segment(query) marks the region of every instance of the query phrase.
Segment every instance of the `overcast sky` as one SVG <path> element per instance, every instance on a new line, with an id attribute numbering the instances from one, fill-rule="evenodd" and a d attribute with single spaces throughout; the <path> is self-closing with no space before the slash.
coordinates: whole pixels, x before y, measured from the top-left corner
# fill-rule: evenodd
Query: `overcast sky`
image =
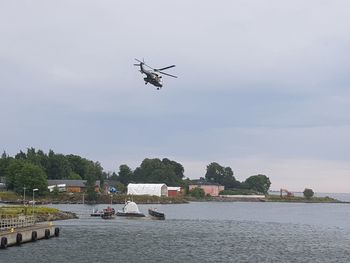
<path id="1" fill-rule="evenodd" d="M 291 1 L 269 0 L 224 0 L 220 1 L 184 0 L 173 1 L 153 0 L 122 1 L 114 0 L 48 0 L 34 1 L 0 0 L 0 149 L 12 155 L 29 147 L 66 154 L 77 154 L 101 163 L 106 171 L 118 171 L 119 164 L 127 164 L 134 170 L 144 158 L 169 158 L 183 164 L 186 177 L 197 178 L 205 175 L 206 167 L 212 161 L 233 168 L 237 180 L 244 180 L 251 175 L 262 173 L 270 177 L 273 189 L 286 188 L 297 192 L 309 186 L 317 192 L 350 192 L 350 1 L 296 0 Z M 164 88 L 158 92 L 152 85 L 144 85 L 143 77 L 133 65 L 135 58 L 143 59 L 152 66 L 161 67 L 176 64 L 168 73 L 178 75 L 178 79 L 164 77 Z"/>

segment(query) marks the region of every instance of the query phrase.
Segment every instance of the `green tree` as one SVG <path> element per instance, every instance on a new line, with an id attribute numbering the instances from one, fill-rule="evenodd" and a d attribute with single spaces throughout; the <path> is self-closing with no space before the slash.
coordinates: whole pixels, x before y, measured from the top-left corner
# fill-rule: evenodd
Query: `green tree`
<path id="1" fill-rule="evenodd" d="M 189 179 L 191 178 L 187 178 L 183 180 L 181 185 L 180 185 L 184 190 L 184 194 L 187 195 L 189 194 L 189 185 L 193 182 Z"/>
<path id="2" fill-rule="evenodd" d="M 86 188 L 87 196 L 87 200 L 92 201 L 93 201 L 97 199 L 97 194 L 95 190 L 96 178 L 94 176 L 90 175 L 87 176 Z"/>
<path id="3" fill-rule="evenodd" d="M 237 181 L 233 175 L 233 170 L 229 167 L 224 167 L 219 164 L 215 162 L 213 162 L 207 166 L 207 169 L 205 177 L 206 181 L 214 183 L 217 183 L 226 187 L 224 188 L 233 188 L 239 186 L 239 182 Z"/>
<path id="4" fill-rule="evenodd" d="M 312 189 L 306 188 L 305 188 L 303 192 L 305 198 L 309 200 L 314 196 L 314 193 Z"/>
<path id="5" fill-rule="evenodd" d="M 25 162 L 23 159 L 10 159 L 7 167 L 5 175 L 6 175 L 6 183 L 7 189 L 12 190 L 14 190 L 22 169 Z"/>
<path id="6" fill-rule="evenodd" d="M 6 152 L 7 151 L 4 151 L 1 156 L 1 159 L 5 159 L 9 157 Z"/>
<path id="7" fill-rule="evenodd" d="M 246 179 L 245 184 L 248 188 L 249 189 L 255 190 L 261 193 L 266 194 L 267 194 L 270 187 L 271 183 L 268 177 L 264 175 L 260 174 L 249 177 L 249 178 Z"/>
<path id="8" fill-rule="evenodd" d="M 72 180 L 82 180 L 81 176 L 78 174 L 74 172 L 70 172 L 67 179 Z"/>
<path id="9" fill-rule="evenodd" d="M 26 161 L 35 165 L 41 166 L 45 171 L 46 172 L 48 168 L 48 156 L 41 150 L 36 151 L 35 148 L 27 148 L 27 153 L 25 153 L 21 151 L 17 154 L 16 153 L 15 159 L 19 160 Z"/>
<path id="10" fill-rule="evenodd" d="M 127 185 L 133 177 L 133 171 L 125 164 L 119 166 L 118 179 L 123 185 Z"/>
<path id="11" fill-rule="evenodd" d="M 95 163 L 91 161 L 87 164 L 87 171 L 86 178 L 87 182 L 86 183 L 87 199 L 90 201 L 96 200 L 97 198 L 97 194 L 95 190 L 96 184 L 96 180 L 100 179 L 102 176 L 102 168 L 98 162 Z M 100 182 L 102 181 L 99 182 L 102 184 L 104 184 Z"/>
<path id="12" fill-rule="evenodd" d="M 118 193 L 126 193 L 127 189 L 127 187 L 123 184 L 121 182 L 118 182 L 117 181 L 116 186 Z"/>
<path id="13" fill-rule="evenodd" d="M 46 169 L 46 172 L 49 179 L 66 179 L 72 171 L 71 167 L 69 162 L 64 155 L 60 154 L 56 154 L 51 150 L 49 151 L 48 160 L 48 165 Z"/>
<path id="14" fill-rule="evenodd" d="M 14 182 L 14 190 L 19 194 L 23 193 L 23 188 L 24 186 L 28 189 L 29 193 L 31 190 L 36 188 L 39 189 L 38 194 L 41 195 L 47 193 L 47 180 L 46 175 L 44 171 L 40 166 L 25 162 L 21 167 L 21 168 L 16 174 Z"/>
<path id="15" fill-rule="evenodd" d="M 163 158 L 162 162 L 168 169 L 172 170 L 177 178 L 176 177 L 176 181 L 182 180 L 184 176 L 184 168 L 181 164 L 176 162 L 176 161 L 169 160 L 168 158 Z"/>
<path id="16" fill-rule="evenodd" d="M 31 163 L 39 166 L 41 165 L 41 156 L 38 155 L 35 149 L 36 148 L 27 148 L 26 160 Z"/>
<path id="17" fill-rule="evenodd" d="M 161 160 L 157 158 L 151 159 L 145 158 L 140 166 L 136 168 L 130 181 L 137 183 L 164 183 L 170 186 L 179 186 L 182 184 L 183 170 L 184 172 L 182 165 L 174 161 L 165 158 L 165 159 Z"/>
<path id="18" fill-rule="evenodd" d="M 51 149 L 47 155 L 41 150 L 37 150 L 34 148 L 28 148 L 26 153 L 21 150 L 14 158 L 10 157 L 4 152 L 0 159 L 0 176 L 6 176 L 6 180 L 7 188 L 13 190 L 13 189 L 23 187 L 16 185 L 21 180 L 25 180 L 21 177 L 23 165 L 27 164 L 31 164 L 42 169 L 46 177 L 50 179 L 84 179 L 89 181 L 90 189 L 94 189 L 95 181 L 99 179 L 102 185 L 105 177 L 100 163 L 91 161 L 76 155 L 69 155 L 57 154 Z M 91 190 L 91 196 L 95 195 L 94 191 Z"/>
<path id="19" fill-rule="evenodd" d="M 15 159 L 20 160 L 26 160 L 27 157 L 25 153 L 24 153 L 21 149 L 19 153 L 15 155 Z"/>
<path id="20" fill-rule="evenodd" d="M 88 166 L 90 161 L 86 159 L 76 155 L 66 155 L 66 157 L 68 161 L 73 172 L 79 175 L 82 179 L 86 179 L 87 169 Z"/>
<path id="21" fill-rule="evenodd" d="M 6 177 L 7 171 L 10 161 L 11 158 L 7 155 L 5 151 L 4 151 L 2 155 L 1 154 L 0 163 L 0 177 Z"/>

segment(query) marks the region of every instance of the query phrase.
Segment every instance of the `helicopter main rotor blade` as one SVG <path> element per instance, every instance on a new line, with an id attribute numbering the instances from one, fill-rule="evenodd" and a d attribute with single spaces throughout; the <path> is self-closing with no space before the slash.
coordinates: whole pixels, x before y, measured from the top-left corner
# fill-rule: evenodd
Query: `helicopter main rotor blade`
<path id="1" fill-rule="evenodd" d="M 145 63 L 145 62 L 139 60 L 135 58 L 136 61 L 140 62 L 140 64 L 142 64 L 151 69 L 154 70 L 154 68 L 153 68 Z"/>
<path id="2" fill-rule="evenodd" d="M 177 65 L 172 65 L 170 66 L 158 69 L 155 69 L 155 71 L 159 71 L 157 72 L 164 70 L 175 67 Z"/>
<path id="3" fill-rule="evenodd" d="M 156 72 L 160 72 L 158 73 L 165 75 L 176 78 L 178 77 L 164 72 L 158 71 Z"/>
<path id="4" fill-rule="evenodd" d="M 141 63 L 143 63 L 143 62 L 135 58 L 135 60 Z"/>

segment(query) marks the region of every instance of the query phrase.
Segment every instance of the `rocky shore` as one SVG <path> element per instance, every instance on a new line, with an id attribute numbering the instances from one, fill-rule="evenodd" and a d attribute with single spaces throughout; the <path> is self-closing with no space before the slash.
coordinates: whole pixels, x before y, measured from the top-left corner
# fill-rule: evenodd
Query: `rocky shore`
<path id="1" fill-rule="evenodd" d="M 37 222 L 54 221 L 61 220 L 74 219 L 78 219 L 78 217 L 75 213 L 66 211 L 59 211 L 56 213 L 50 214 L 52 213 L 44 214 L 40 214 L 36 215 Z"/>

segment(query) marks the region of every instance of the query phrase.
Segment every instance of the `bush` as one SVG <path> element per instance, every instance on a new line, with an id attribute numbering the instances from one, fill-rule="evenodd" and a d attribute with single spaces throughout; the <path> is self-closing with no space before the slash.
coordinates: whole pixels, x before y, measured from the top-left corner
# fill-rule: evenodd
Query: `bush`
<path id="1" fill-rule="evenodd" d="M 305 188 L 304 192 L 303 193 L 305 198 L 309 200 L 310 199 L 314 196 L 314 193 L 312 189 Z"/>
<path id="2" fill-rule="evenodd" d="M 53 189 L 52 194 L 53 196 L 57 197 L 59 194 L 59 189 L 56 185 Z"/>
<path id="3" fill-rule="evenodd" d="M 190 196 L 197 198 L 197 199 L 202 198 L 205 196 L 205 193 L 203 189 L 201 188 L 196 187 L 196 188 L 193 189 L 189 191 Z"/>

